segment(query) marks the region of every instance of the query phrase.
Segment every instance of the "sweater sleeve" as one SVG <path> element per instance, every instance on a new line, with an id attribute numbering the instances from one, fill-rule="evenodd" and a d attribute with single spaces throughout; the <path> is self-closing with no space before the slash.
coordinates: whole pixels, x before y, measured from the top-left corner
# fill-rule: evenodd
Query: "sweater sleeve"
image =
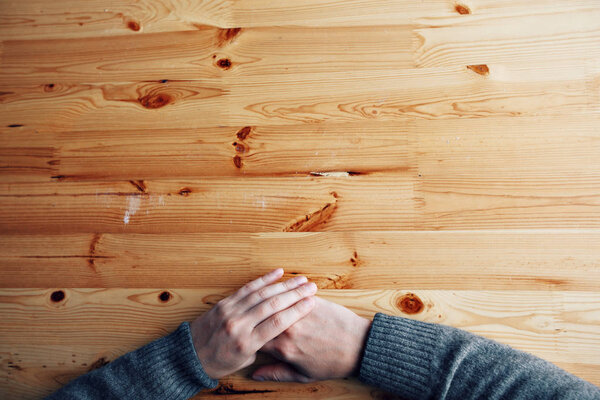
<path id="1" fill-rule="evenodd" d="M 572 375 L 548 362 L 529 354 L 456 328 L 381 314 L 377 314 L 371 327 L 360 367 L 360 379 L 365 383 L 379 387 L 408 399 L 522 399 L 542 398 L 547 399 L 600 399 L 600 389 L 593 385 Z"/>
<path id="2" fill-rule="evenodd" d="M 211 379 L 204 371 L 195 351 L 192 340 L 189 323 L 184 322 L 173 333 L 152 342 L 113 361 L 101 368 L 88 373 L 72 381 L 61 389 L 46 398 L 51 400 L 116 399 L 139 400 L 165 399 L 182 400 L 190 398 L 204 388 L 213 388 L 217 386 L 218 381 Z"/>

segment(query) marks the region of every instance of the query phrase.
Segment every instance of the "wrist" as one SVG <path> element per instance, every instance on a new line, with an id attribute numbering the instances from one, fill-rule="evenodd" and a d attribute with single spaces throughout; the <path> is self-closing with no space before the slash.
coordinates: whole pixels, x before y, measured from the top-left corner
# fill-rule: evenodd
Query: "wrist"
<path id="1" fill-rule="evenodd" d="M 354 348 L 354 365 L 350 376 L 358 376 L 368 337 L 372 322 L 371 320 L 365 318 L 359 317 L 356 326 L 356 340 Z"/>

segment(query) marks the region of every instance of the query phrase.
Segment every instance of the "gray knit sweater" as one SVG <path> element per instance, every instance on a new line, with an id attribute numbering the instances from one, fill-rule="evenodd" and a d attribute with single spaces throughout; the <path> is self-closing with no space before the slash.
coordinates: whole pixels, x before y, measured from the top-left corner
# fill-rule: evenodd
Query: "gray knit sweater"
<path id="1" fill-rule="evenodd" d="M 362 381 L 409 399 L 555 399 L 600 400 L 600 389 L 562 370 L 550 363 L 528 354 L 490 340 L 450 327 L 380 314 L 376 314 L 370 330 L 361 364 L 359 377 Z M 120 358 L 99 369 L 77 378 L 52 395 L 47 399 L 160 399 L 183 400 L 191 397 L 203 389 L 215 388 L 218 382 L 206 375 L 196 355 L 191 338 L 189 325 L 186 321 L 174 332 Z"/>

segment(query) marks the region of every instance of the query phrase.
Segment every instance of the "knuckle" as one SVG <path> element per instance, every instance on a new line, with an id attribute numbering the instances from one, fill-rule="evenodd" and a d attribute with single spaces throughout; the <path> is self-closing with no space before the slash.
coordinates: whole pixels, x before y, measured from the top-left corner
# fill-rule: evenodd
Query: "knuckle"
<path id="1" fill-rule="evenodd" d="M 295 281 L 292 279 L 288 279 L 288 280 L 283 282 L 284 287 L 289 290 L 295 287 L 296 285 Z"/>
<path id="2" fill-rule="evenodd" d="M 284 323 L 284 322 L 280 314 L 276 314 L 271 317 L 271 323 L 274 328 L 278 330 L 282 328 Z"/>
<path id="3" fill-rule="evenodd" d="M 224 327 L 226 333 L 230 335 L 234 334 L 236 332 L 239 325 L 239 321 L 235 319 L 230 319 L 226 321 Z"/>
<path id="4" fill-rule="evenodd" d="M 237 338 L 234 343 L 234 347 L 237 352 L 240 353 L 244 354 L 246 353 L 248 349 L 248 345 L 246 341 L 245 340 L 241 338 Z"/>
<path id="5" fill-rule="evenodd" d="M 238 293 L 239 293 L 242 295 L 244 295 L 253 291 L 253 287 L 252 283 L 247 283 L 239 289 Z"/>
<path id="6" fill-rule="evenodd" d="M 268 300 L 268 305 L 271 309 L 276 310 L 280 308 L 281 302 L 280 298 L 278 296 L 274 296 Z"/>
<path id="7" fill-rule="evenodd" d="M 226 305 L 224 301 L 225 300 L 220 300 L 215 304 L 214 309 L 217 314 L 217 315 L 222 316 L 226 315 L 225 314 Z"/>
<path id="8" fill-rule="evenodd" d="M 256 294 L 259 300 L 264 300 L 268 298 L 268 292 L 267 288 L 262 288 L 256 292 Z"/>

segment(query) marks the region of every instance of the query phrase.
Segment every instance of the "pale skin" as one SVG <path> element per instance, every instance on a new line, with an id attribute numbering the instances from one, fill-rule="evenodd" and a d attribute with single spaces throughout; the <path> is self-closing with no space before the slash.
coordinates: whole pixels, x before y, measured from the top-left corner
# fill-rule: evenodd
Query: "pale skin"
<path id="1" fill-rule="evenodd" d="M 314 297 L 317 289 L 315 284 L 307 281 L 306 277 L 298 276 L 284 282 L 277 282 L 283 275 L 283 269 L 277 269 L 247 284 L 232 295 L 220 301 L 215 307 L 192 322 L 191 329 L 194 347 L 205 372 L 213 379 L 218 379 L 252 364 L 259 350 L 269 353 L 283 362 L 261 367 L 253 373 L 253 379 L 262 380 L 309 382 L 315 380 L 349 377 L 356 374 L 370 325 L 370 321 L 339 305 Z"/>
<path id="2" fill-rule="evenodd" d="M 205 372 L 214 380 L 230 374 L 253 363 L 255 359 L 257 351 L 311 311 L 315 304 L 313 296 L 317 289 L 315 283 L 308 283 L 306 277 L 296 277 L 284 282 L 276 283 L 283 275 L 283 269 L 277 269 L 247 284 L 232 295 L 220 301 L 215 307 L 192 322 L 191 330 L 194 347 Z"/>
<path id="3" fill-rule="evenodd" d="M 269 380 L 285 382 L 309 382 L 313 381 L 348 377 L 357 375 L 363 351 L 370 327 L 371 321 L 361 317 L 343 306 L 315 297 L 315 305 L 312 311 L 305 317 L 297 322 L 276 338 L 265 345 L 261 350 L 270 354 L 283 362 L 263 366 L 256 370 L 252 376 L 256 380 Z"/>

